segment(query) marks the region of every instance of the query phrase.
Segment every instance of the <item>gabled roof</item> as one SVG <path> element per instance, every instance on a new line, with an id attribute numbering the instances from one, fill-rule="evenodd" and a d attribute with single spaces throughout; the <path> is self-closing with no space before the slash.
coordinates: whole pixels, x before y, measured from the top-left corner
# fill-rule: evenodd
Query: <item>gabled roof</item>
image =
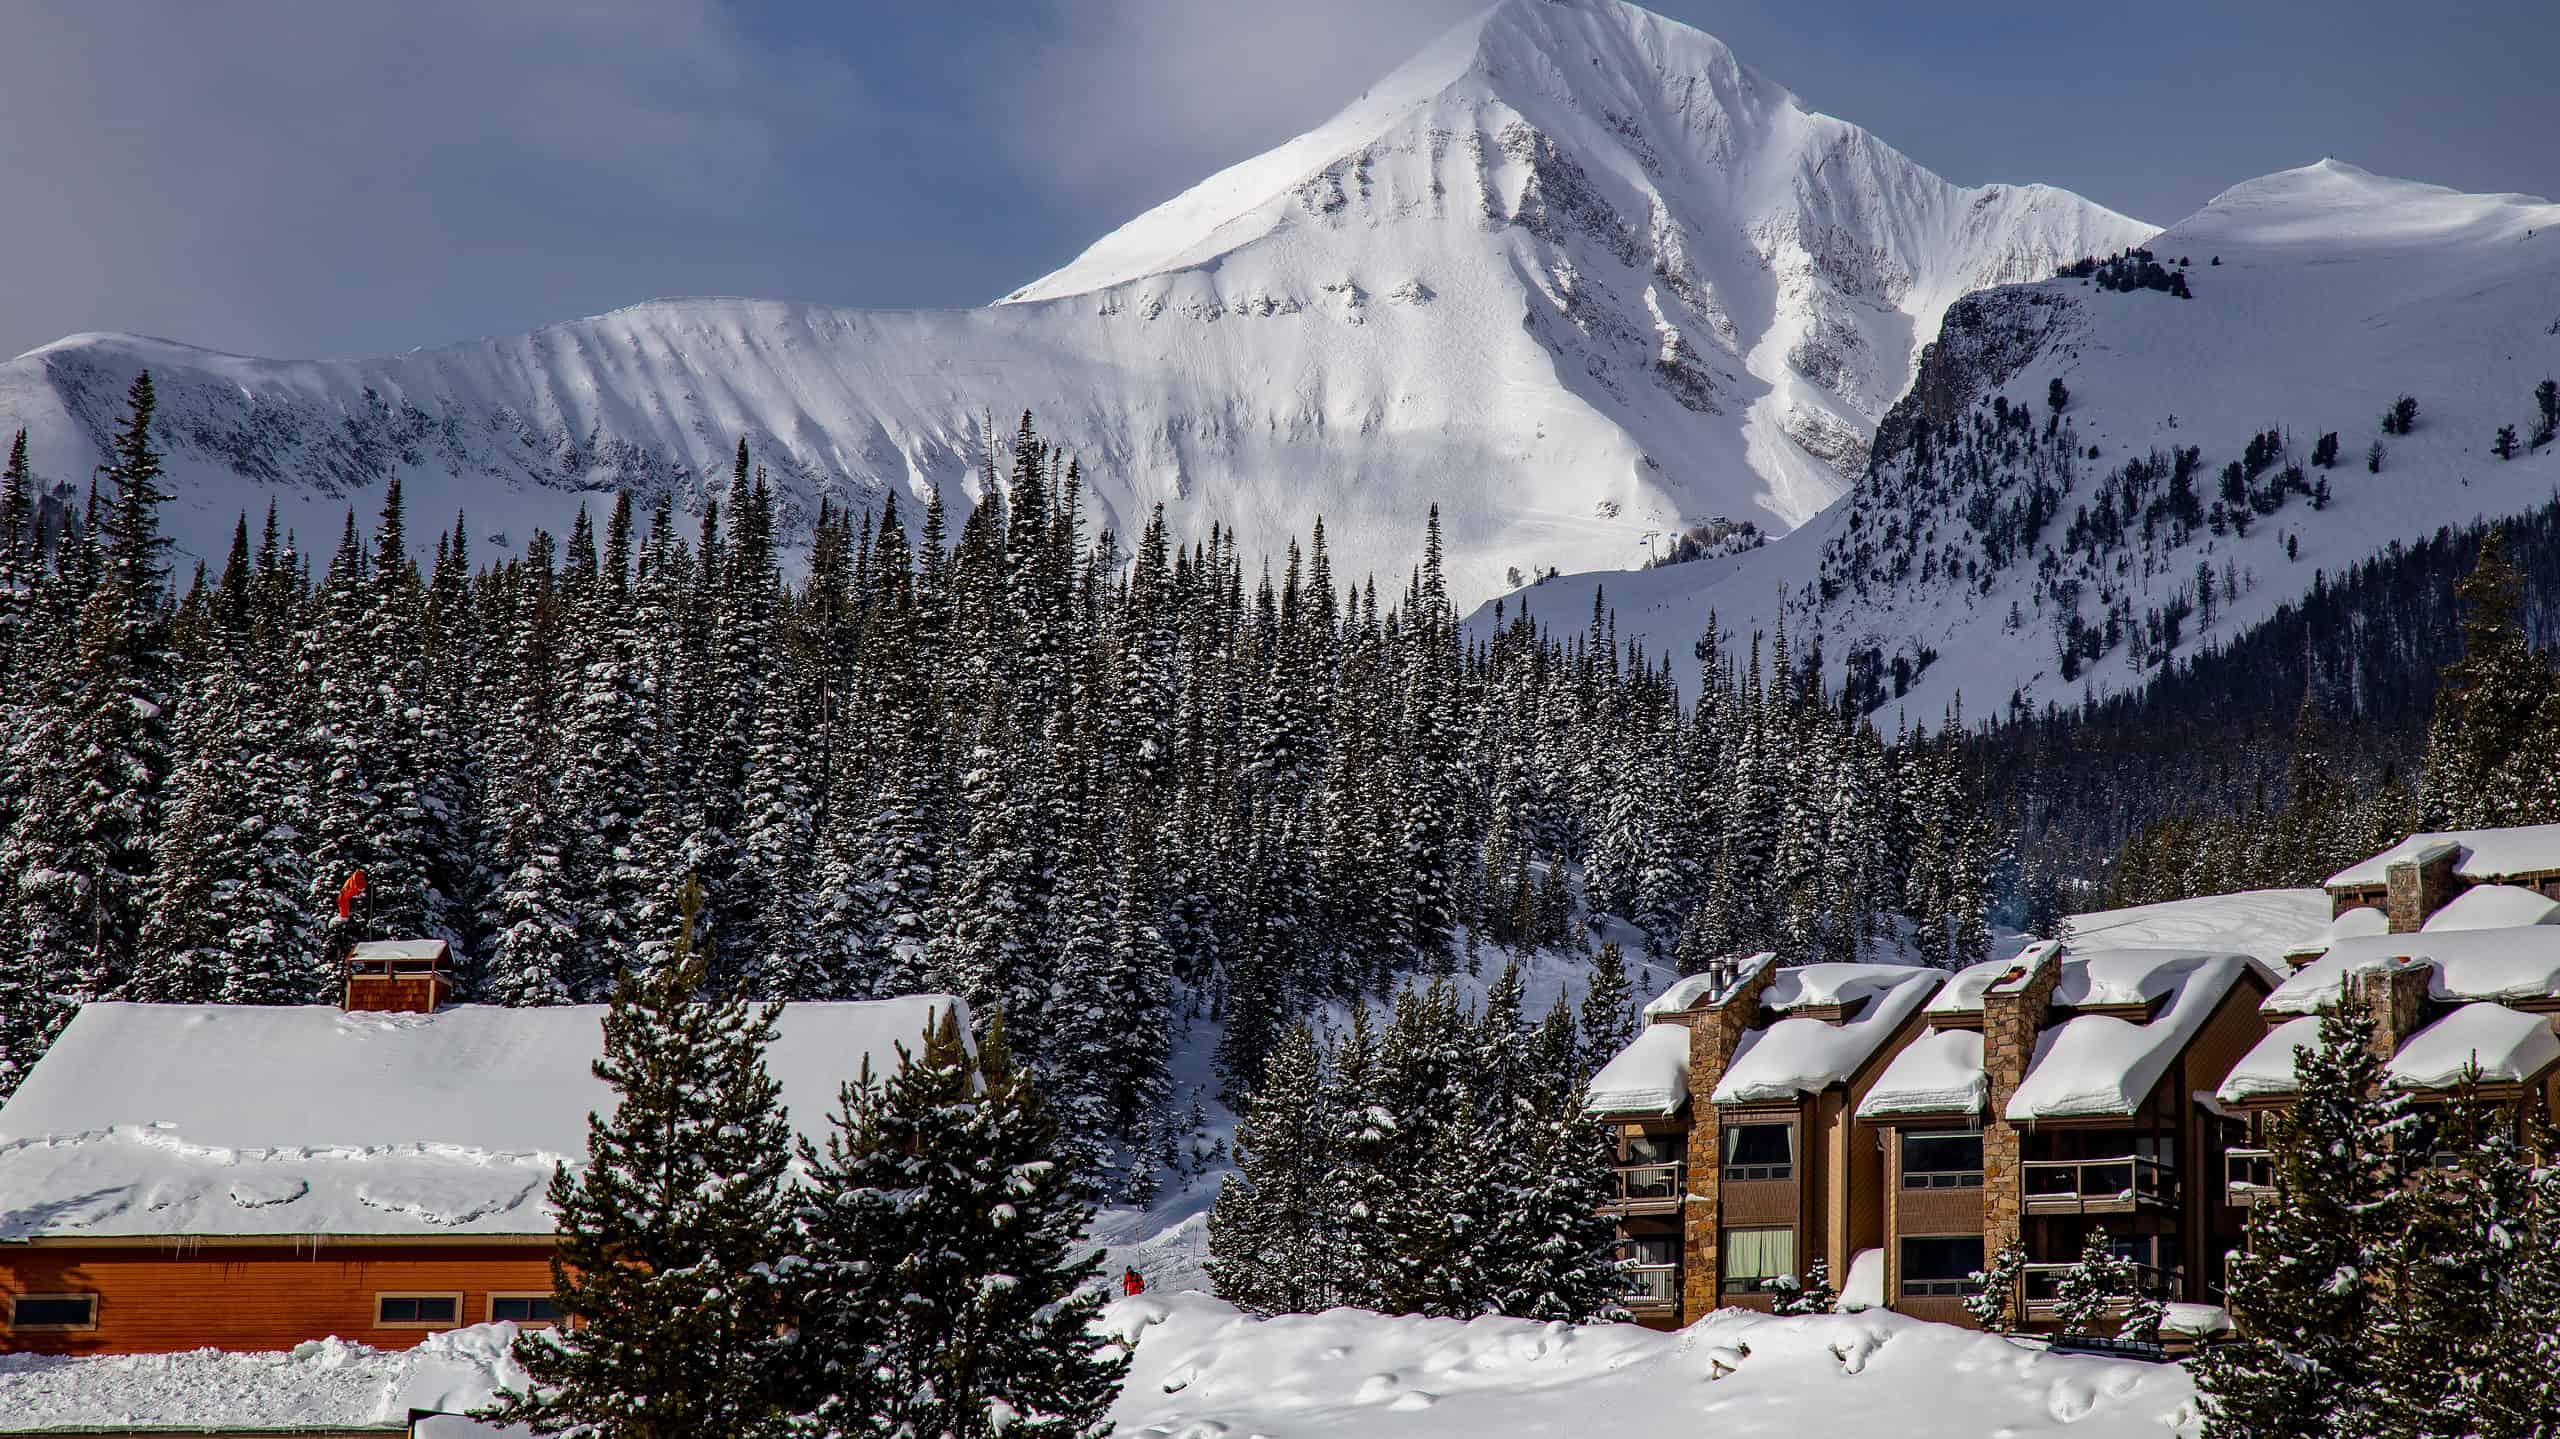
<path id="1" fill-rule="evenodd" d="M 2425 919 L 2420 929 L 2426 932 L 2500 929 L 2560 923 L 2560 901 L 2528 888 L 2499 884 L 2482 884 L 2466 890 Z"/>
<path id="2" fill-rule="evenodd" d="M 1943 1029 L 1921 1035 L 1895 1056 L 1856 1111 L 1861 1120 L 1943 1114 L 1980 1115 L 1987 1097 L 1983 1034 L 1977 1030 Z"/>
<path id="3" fill-rule="evenodd" d="M 2440 1001 L 2528 1001 L 2560 999 L 2560 926 L 2538 924 L 2515 928 L 2431 930 L 2343 939 L 2289 977 L 2262 1005 L 2269 1014 L 2310 1014 L 2335 1002 L 2348 978 L 2383 971 L 2403 961 L 2431 964 L 2430 997 Z"/>
<path id="4" fill-rule="evenodd" d="M 2520 1084 L 2534 1080 L 2560 1061 L 2560 1043 L 2545 1016 L 2521 1012 L 2489 1001 L 2463 1005 L 2406 1039 L 2385 1066 L 2386 1081 L 2397 1088 L 2436 1092 L 2454 1090 L 2466 1069 L 2476 1064 L 2483 1084 Z M 2235 1104 L 2290 1098 L 2298 1092 L 2297 1052 L 2318 1047 L 2320 1019 L 2308 1014 L 2277 1025 L 2236 1064 L 2215 1095 L 2221 1102 Z"/>
<path id="5" fill-rule="evenodd" d="M 1866 1064 L 1937 988 L 1943 976 L 1939 971 L 1906 966 L 1818 964 L 1780 972 L 1764 1002 L 1781 1009 L 1871 1001 L 1839 1023 L 1813 1017 L 1782 1017 L 1765 1027 L 1745 1031 L 1711 1099 L 1717 1105 L 1791 1100 L 1845 1082 Z"/>
<path id="6" fill-rule="evenodd" d="M 2560 825 L 2529 826 L 2412 834 L 2391 848 L 2335 873 L 2324 882 L 2327 888 L 2370 888 L 2385 885 L 2390 864 L 2406 860 L 2423 860 L 2448 845 L 2459 851 L 2454 873 L 2471 880 L 2491 880 L 2560 869 Z"/>
<path id="7" fill-rule="evenodd" d="M 2005 1117 L 2014 1122 L 2073 1118 L 2131 1116 L 2241 978 L 2253 971 L 2270 978 L 2262 963 L 2247 955 L 2168 950 L 2116 950 L 2074 957 L 2084 976 L 2078 986 L 2081 1005 L 2159 1001 L 2161 1006 L 2146 1023 L 2102 1014 L 2078 1014 L 2040 1031 L 2028 1072 L 2006 1106 Z M 2074 962 L 2066 960 L 2065 978 L 2057 983 L 2057 998 Z"/>
<path id="8" fill-rule="evenodd" d="M 555 1162 L 584 1158 L 587 1114 L 613 1101 L 590 1067 L 601 1051 L 604 1007 L 451 1007 L 430 1015 L 347 1013 L 333 1007 L 196 1006 L 102 1003 L 85 1006 L 0 1112 L 0 1237 L 548 1235 L 553 1224 L 543 1191 Z M 767 1060 L 798 1133 L 820 1137 L 840 1086 L 868 1059 L 877 1071 L 895 1067 L 899 1046 L 916 1051 L 927 1025 L 962 1002 L 938 994 L 864 1003 L 786 1005 Z"/>
<path id="9" fill-rule="evenodd" d="M 1684 1023 L 1660 1022 L 1648 1024 L 1635 1040 L 1604 1064 L 1588 1084 L 1585 1111 L 1595 1114 L 1669 1116 L 1687 1105 L 1690 1032 Z"/>

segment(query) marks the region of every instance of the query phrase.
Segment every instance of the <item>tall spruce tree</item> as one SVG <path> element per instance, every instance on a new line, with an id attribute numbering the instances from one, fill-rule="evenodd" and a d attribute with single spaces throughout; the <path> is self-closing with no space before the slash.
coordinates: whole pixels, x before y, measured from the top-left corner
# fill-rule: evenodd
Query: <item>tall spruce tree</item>
<path id="1" fill-rule="evenodd" d="M 503 1394 L 488 1416 L 535 1432 L 618 1439 L 785 1435 L 795 1358 L 788 1273 L 790 1131 L 763 1055 L 775 1032 L 778 1011 L 703 996 L 708 957 L 691 938 L 700 891 L 686 898 L 686 924 L 663 971 L 644 979 L 622 978 L 604 1022 L 604 1052 L 593 1070 L 617 1095 L 612 1113 L 590 1116 L 587 1162 L 557 1169 L 548 1192 L 561 1235 L 551 1272 L 564 1327 L 520 1335 L 514 1355 L 530 1377 L 527 1389 Z"/>

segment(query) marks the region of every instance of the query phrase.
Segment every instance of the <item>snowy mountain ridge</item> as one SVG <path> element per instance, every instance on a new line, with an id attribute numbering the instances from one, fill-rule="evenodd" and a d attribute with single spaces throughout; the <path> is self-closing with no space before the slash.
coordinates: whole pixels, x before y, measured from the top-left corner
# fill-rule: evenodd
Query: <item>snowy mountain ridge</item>
<path id="1" fill-rule="evenodd" d="M 1542 615 L 1583 616 L 1602 587 L 1625 634 L 1654 651 L 1683 655 L 1711 613 L 1731 633 L 1775 627 L 1781 592 L 1791 635 L 1820 637 L 1833 681 L 1860 684 L 1870 702 L 1932 724 L 1960 695 L 1969 715 L 2122 692 L 2262 622 L 2328 575 L 2443 526 L 2530 510 L 2560 495 L 2560 442 L 2534 443 L 2547 422 L 2536 387 L 2560 370 L 2560 205 L 2527 195 L 2469 195 L 2326 160 L 2235 185 L 2148 244 L 2162 279 L 2187 286 L 2192 299 L 2139 283 L 2134 261 L 2106 272 L 1986 290 L 1954 304 L 1910 391 L 1881 426 L 1873 466 L 1846 499 L 1812 523 L 1756 552 L 1647 573 L 1566 576 L 1523 597 Z M 2406 433 L 2390 432 L 2383 419 L 2403 395 L 2417 403 Z M 2049 404 L 2056 381 L 2068 392 L 2058 427 Z M 2512 425 L 2512 458 L 2495 450 Z"/>
<path id="2" fill-rule="evenodd" d="M 1325 515 L 1340 571 L 1402 573 L 1432 502 L 1441 504 L 1458 594 L 1482 599 L 1515 570 L 1618 568 L 1640 562 L 1653 540 L 1720 516 L 1783 532 L 1819 513 L 1863 467 L 1869 440 L 1946 307 L 1965 292 L 2139 241 L 2151 228 L 2047 186 L 1960 188 L 1749 70 L 1714 38 L 1615 0 L 1504 0 L 1396 69 L 1329 123 L 1161 204 L 995 306 L 971 311 L 864 311 L 751 300 L 661 300 L 520 335 L 358 361 L 271 362 L 128 335 L 75 335 L 0 366 L 0 426 L 29 426 L 37 467 L 67 499 L 93 468 L 132 372 L 153 369 L 176 491 L 172 527 L 196 556 L 218 555 L 235 515 L 277 497 L 308 547 L 396 472 L 424 517 L 468 508 L 476 529 L 508 545 L 615 487 L 693 507 L 744 433 L 779 481 L 784 525 L 803 533 L 822 499 L 866 506 L 891 489 L 971 500 L 985 413 L 1034 409 L 1043 430 L 1086 461 L 1099 522 L 1126 534 L 1160 501 L 1183 534 L 1231 524 L 1248 550 L 1272 551 Z"/>

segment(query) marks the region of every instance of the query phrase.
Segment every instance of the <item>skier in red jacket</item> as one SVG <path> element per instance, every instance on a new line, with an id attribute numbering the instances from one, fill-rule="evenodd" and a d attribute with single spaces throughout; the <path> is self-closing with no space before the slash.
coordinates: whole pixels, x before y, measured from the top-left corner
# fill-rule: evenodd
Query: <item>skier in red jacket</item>
<path id="1" fill-rule="evenodd" d="M 1141 1275 L 1132 1267 L 1124 1268 L 1124 1273 L 1121 1279 L 1121 1286 L 1125 1296 L 1134 1297 L 1144 1293 L 1145 1282 Z"/>

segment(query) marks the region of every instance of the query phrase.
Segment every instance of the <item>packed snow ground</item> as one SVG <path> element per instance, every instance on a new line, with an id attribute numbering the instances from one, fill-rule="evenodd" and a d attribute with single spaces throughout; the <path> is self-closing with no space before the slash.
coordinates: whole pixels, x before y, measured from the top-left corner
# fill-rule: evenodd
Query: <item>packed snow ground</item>
<path id="1" fill-rule="evenodd" d="M 1136 1344 L 1133 1373 L 1114 1415 L 1121 1439 L 1311 1439 L 1582 1439 L 1601 1433 L 1616 1439 L 1800 1439 L 1809 1432 L 1894 1435 L 1898 1439 L 2021 1439 L 2068 1434 L 2077 1439 L 2163 1439 L 2196 1431 L 2194 1389 L 2182 1367 L 2046 1353 L 2038 1346 L 1882 1312 L 1788 1319 L 1721 1310 L 1676 1335 L 1625 1325 L 1574 1326 L 1499 1318 L 1464 1321 L 1384 1316 L 1352 1310 L 1258 1320 L 1203 1295 L 1119 1301 L 1105 1320 Z"/>
<path id="2" fill-rule="evenodd" d="M 2076 1439 L 2156 1439 L 2193 1432 L 2193 1389 L 2180 1367 L 2043 1353 L 2040 1347 L 1881 1312 L 1789 1320 L 1725 1310 L 1676 1335 L 1625 1325 L 1574 1326 L 1494 1317 L 1468 1322 L 1342 1311 L 1259 1320 L 1204 1295 L 1118 1300 L 1102 1323 L 1135 1349 L 1132 1373 L 1113 1415 L 1119 1439 L 1338 1436 L 1353 1439 L 1575 1439 L 1601 1431 L 1626 1439 L 1717 1434 L 1722 1439 L 1798 1439 L 1810 1422 L 1848 1433 L 1890 1432 L 1902 1439 L 2023 1439 L 2068 1433 Z M 274 1354 L 195 1353 L 94 1358 L 0 1357 L 0 1434 L 91 1426 L 394 1425 L 413 1409 L 459 1414 L 523 1377 L 504 1357 L 514 1326 L 495 1324 L 441 1334 L 410 1352 L 385 1352 L 329 1340 Z M 493 1436 L 503 1431 L 454 1422 L 437 1435 Z"/>

